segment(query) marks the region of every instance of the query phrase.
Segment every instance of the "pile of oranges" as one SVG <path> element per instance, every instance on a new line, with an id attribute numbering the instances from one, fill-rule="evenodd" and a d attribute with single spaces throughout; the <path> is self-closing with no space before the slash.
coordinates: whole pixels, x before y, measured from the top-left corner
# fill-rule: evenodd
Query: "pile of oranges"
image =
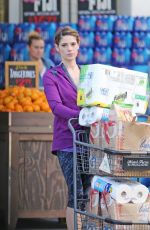
<path id="1" fill-rule="evenodd" d="M 51 112 L 51 110 L 46 99 L 44 92 L 36 88 L 29 88 L 17 86 L 13 86 L 15 87 L 10 87 L 3 90 L 0 90 L 0 112 Z"/>

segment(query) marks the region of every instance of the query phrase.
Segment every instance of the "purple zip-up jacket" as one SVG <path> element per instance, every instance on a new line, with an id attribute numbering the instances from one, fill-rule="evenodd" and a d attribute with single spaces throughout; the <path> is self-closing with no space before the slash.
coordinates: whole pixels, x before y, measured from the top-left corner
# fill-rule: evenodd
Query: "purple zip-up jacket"
<path id="1" fill-rule="evenodd" d="M 54 67 L 52 67 L 48 70 L 46 72 L 43 77 L 43 81 L 44 89 L 45 94 L 50 107 L 54 115 L 53 139 L 52 148 L 52 152 L 56 152 L 56 151 L 71 147 L 73 146 L 73 141 L 72 134 L 68 127 L 68 120 L 71 118 L 75 118 L 79 116 L 80 109 L 77 105 L 77 88 L 70 78 L 69 77 L 67 73 L 64 69 L 62 64 L 59 65 Z"/>

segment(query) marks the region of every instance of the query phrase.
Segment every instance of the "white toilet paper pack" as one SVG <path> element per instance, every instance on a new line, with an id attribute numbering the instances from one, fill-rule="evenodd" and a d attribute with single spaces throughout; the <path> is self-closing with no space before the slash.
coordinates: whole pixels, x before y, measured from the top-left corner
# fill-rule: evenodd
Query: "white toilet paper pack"
<path id="1" fill-rule="evenodd" d="M 96 122 L 101 120 L 102 121 L 108 121 L 109 113 L 110 109 L 98 107 L 99 106 L 94 106 L 90 107 L 85 107 L 80 110 L 79 117 L 79 124 L 82 126 L 87 126 L 87 127 Z"/>
<path id="2" fill-rule="evenodd" d="M 136 112 L 145 113 L 147 105 L 147 100 L 146 93 L 148 78 L 148 74 L 136 71 L 99 64 L 92 64 L 90 65 L 84 65 L 81 67 L 80 82 L 78 87 L 78 91 L 77 104 L 80 106 L 88 106 L 99 105 L 102 107 L 110 107 L 113 101 L 115 101 L 126 104 L 133 104 L 134 106 L 133 110 Z"/>

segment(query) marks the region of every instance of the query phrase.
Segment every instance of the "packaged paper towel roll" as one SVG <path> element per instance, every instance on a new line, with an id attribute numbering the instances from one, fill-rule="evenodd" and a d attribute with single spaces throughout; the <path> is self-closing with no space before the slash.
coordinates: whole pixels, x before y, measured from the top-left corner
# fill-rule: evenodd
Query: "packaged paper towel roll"
<path id="1" fill-rule="evenodd" d="M 79 114 L 79 124 L 82 126 L 89 126 L 88 120 L 89 114 L 89 108 L 85 107 L 83 108 L 82 108 Z"/>
<path id="2" fill-rule="evenodd" d="M 140 183 L 135 181 L 132 181 L 128 183 L 130 185 L 132 193 L 131 196 L 131 201 L 134 203 L 143 203 L 147 200 L 149 192 L 149 189 L 145 186 Z"/>
<path id="3" fill-rule="evenodd" d="M 109 109 L 103 108 L 96 106 L 94 106 L 89 109 L 89 114 L 88 123 L 91 124 L 101 120 L 103 121 L 107 121 L 108 119 L 109 113 Z"/>
<path id="4" fill-rule="evenodd" d="M 117 203 L 124 204 L 130 202 L 131 198 L 131 190 L 130 186 L 123 182 L 123 181 L 121 182 L 116 180 L 103 177 L 95 176 L 94 176 L 92 180 L 91 188 L 92 186 L 92 188 L 101 192 L 105 190 L 110 193 L 110 196 L 114 199 L 115 199 Z"/>

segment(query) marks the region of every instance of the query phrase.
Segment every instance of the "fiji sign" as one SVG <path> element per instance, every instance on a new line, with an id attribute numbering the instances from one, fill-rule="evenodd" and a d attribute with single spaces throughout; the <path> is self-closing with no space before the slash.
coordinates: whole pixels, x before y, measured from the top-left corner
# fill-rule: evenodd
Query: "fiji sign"
<path id="1" fill-rule="evenodd" d="M 115 14 L 116 12 L 116 0 L 78 0 L 78 14 L 80 15 L 97 14 Z"/>
<path id="2" fill-rule="evenodd" d="M 26 22 L 33 22 L 37 23 L 46 21 L 47 22 L 59 22 L 60 20 L 60 0 L 23 0 L 23 21 Z"/>

